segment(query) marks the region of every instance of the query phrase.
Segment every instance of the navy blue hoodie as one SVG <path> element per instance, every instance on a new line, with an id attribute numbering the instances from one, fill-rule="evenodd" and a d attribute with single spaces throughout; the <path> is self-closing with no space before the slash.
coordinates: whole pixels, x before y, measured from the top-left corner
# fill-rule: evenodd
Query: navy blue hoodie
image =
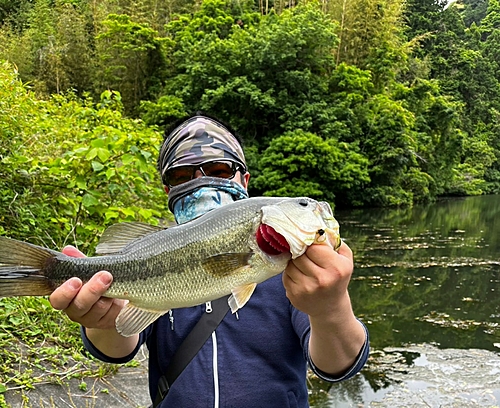
<path id="1" fill-rule="evenodd" d="M 360 371 L 368 358 L 369 350 L 368 333 L 366 329 L 366 341 L 355 363 L 342 377 L 333 378 L 315 368 L 309 357 L 308 348 L 310 329 L 308 316 L 293 307 L 286 296 L 280 274 L 258 285 L 249 302 L 235 314 L 228 313 L 212 335 L 174 383 L 160 407 L 223 408 L 308 407 L 308 392 L 306 382 L 307 363 L 318 376 L 326 381 L 337 382 L 350 378 Z M 144 341 L 149 349 L 149 383 L 152 400 L 156 397 L 158 380 L 166 368 L 175 351 L 206 310 L 206 304 L 200 306 L 173 310 L 171 316 L 165 315 L 140 334 L 140 341 L 135 351 L 125 358 L 114 359 L 104 355 L 91 344 L 82 330 L 84 344 L 91 354 L 108 363 L 123 363 L 132 359 Z"/>

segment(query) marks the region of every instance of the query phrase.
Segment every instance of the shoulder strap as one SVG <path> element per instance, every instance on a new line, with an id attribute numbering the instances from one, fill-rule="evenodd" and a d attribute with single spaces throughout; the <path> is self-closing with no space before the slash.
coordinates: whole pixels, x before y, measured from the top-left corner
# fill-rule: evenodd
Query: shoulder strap
<path id="1" fill-rule="evenodd" d="M 222 298 L 212 301 L 212 313 L 205 312 L 195 326 L 184 340 L 175 353 L 170 362 L 164 375 L 159 379 L 157 395 L 153 407 L 157 407 L 166 396 L 172 384 L 201 348 L 222 320 L 229 309 L 228 299 L 229 295 Z"/>

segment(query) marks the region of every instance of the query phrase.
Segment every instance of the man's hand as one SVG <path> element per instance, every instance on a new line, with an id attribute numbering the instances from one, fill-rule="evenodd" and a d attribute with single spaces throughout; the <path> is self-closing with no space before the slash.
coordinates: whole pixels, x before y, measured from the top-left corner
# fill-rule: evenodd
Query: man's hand
<path id="1" fill-rule="evenodd" d="M 353 270 L 353 259 L 352 250 L 343 242 L 336 253 L 331 247 L 324 245 L 311 245 L 303 255 L 290 262 L 284 272 L 283 279 L 287 297 L 296 308 L 309 315 L 311 330 L 309 342 L 309 351 L 311 359 L 319 369 L 334 376 L 340 376 L 354 363 L 366 339 L 365 330 L 355 317 L 352 308 L 348 291 L 348 286 Z"/>
<path id="2" fill-rule="evenodd" d="M 126 303 L 125 301 L 103 297 L 112 282 L 113 276 L 108 272 L 102 271 L 95 274 L 87 283 L 83 284 L 79 278 L 74 277 L 66 281 L 52 293 L 49 300 L 51 304 L 55 309 L 64 311 L 70 319 L 88 328 L 107 329 L 115 329 L 115 318 Z M 65 255 L 76 257 L 84 257 L 85 255 L 75 248 L 71 246 L 67 246 L 62 251 Z"/>
<path id="3" fill-rule="evenodd" d="M 97 273 L 85 284 L 78 278 L 74 277 L 66 281 L 52 293 L 49 300 L 54 309 L 63 310 L 69 318 L 85 327 L 87 337 L 96 348 L 109 357 L 114 358 L 122 358 L 128 356 L 135 350 L 139 340 L 139 334 L 128 337 L 121 336 L 117 331 L 115 325 L 116 318 L 121 310 L 125 305 L 127 301 L 103 297 L 112 282 L 113 276 L 105 270 Z M 86 256 L 72 246 L 67 246 L 62 251 L 65 255 L 76 257 Z"/>
<path id="4" fill-rule="evenodd" d="M 336 313 L 343 311 L 348 293 L 348 286 L 353 270 L 353 255 L 351 249 L 343 242 L 337 252 L 327 245 L 311 245 L 304 254 L 289 263 L 283 275 L 283 282 L 286 290 L 287 296 L 295 307 L 312 317 L 331 317 Z"/>

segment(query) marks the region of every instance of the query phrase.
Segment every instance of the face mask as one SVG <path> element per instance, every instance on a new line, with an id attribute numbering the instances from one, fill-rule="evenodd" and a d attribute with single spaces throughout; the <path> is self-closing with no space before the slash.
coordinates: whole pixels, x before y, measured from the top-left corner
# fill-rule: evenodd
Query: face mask
<path id="1" fill-rule="evenodd" d="M 178 186 L 172 187 L 169 192 L 169 209 L 173 213 L 177 223 L 181 224 L 194 219 L 212 210 L 241 199 L 248 198 L 248 193 L 241 185 L 231 180 L 212 177 L 201 177 L 189 181 Z"/>

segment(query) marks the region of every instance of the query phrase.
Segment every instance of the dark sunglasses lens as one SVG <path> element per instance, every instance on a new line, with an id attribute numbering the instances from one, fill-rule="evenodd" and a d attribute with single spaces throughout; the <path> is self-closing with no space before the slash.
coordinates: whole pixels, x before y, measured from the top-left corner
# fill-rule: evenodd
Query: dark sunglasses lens
<path id="1" fill-rule="evenodd" d="M 167 170 L 165 174 L 165 180 L 168 186 L 176 186 L 180 184 L 184 183 L 192 179 L 195 170 L 194 166 L 182 166 L 184 167 L 179 167 Z"/>
<path id="2" fill-rule="evenodd" d="M 228 179 L 234 177 L 235 173 L 235 168 L 231 162 L 210 162 L 201 165 L 202 170 L 206 176 L 222 178 Z"/>
<path id="3" fill-rule="evenodd" d="M 167 170 L 164 176 L 164 182 L 169 186 L 176 186 L 191 180 L 195 177 L 196 170 L 201 169 L 205 176 L 229 179 L 233 178 L 237 170 L 237 166 L 233 162 L 227 161 L 217 161 L 200 164 L 202 165 L 191 165 L 178 167 Z"/>

